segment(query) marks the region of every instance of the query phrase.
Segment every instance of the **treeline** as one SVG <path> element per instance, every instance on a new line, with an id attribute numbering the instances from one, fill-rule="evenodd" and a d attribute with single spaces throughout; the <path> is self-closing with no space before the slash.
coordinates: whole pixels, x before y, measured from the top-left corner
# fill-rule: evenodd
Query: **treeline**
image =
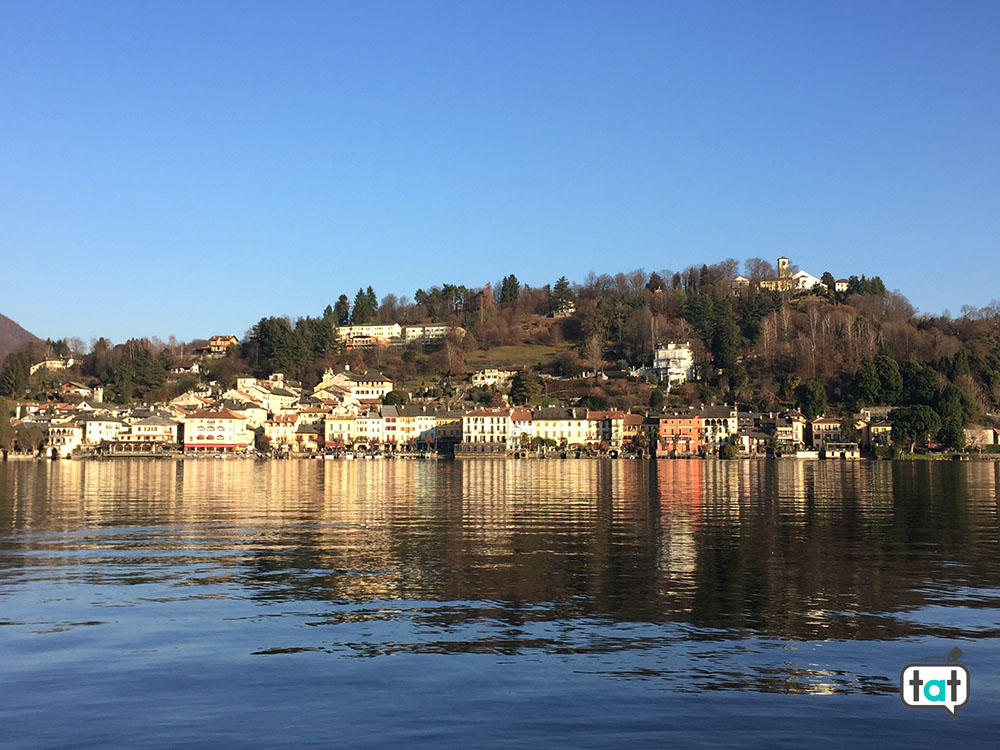
<path id="1" fill-rule="evenodd" d="M 819 285 L 808 292 L 778 292 L 760 288 L 760 281 L 777 276 L 773 265 L 756 257 L 741 264 L 733 259 L 672 271 L 590 274 L 574 285 L 564 276 L 540 288 L 524 284 L 513 274 L 479 287 L 448 282 L 416 290 L 412 299 L 389 294 L 379 298 L 372 286 L 359 288 L 353 299 L 343 292 L 316 317 L 263 317 L 224 358 L 203 360 L 204 376 L 228 386 L 241 374 L 264 376 L 280 371 L 308 386 L 317 381 L 325 368 L 378 369 L 402 384 L 423 377 L 447 381 L 467 374 L 466 356 L 473 350 L 531 344 L 549 347 L 555 355 L 535 371 L 570 377 L 599 370 L 625 371 L 651 365 L 655 343 L 691 341 L 697 379 L 671 393 L 672 402 L 737 401 L 766 411 L 794 404 L 811 414 L 832 412 L 844 415 L 864 404 L 929 408 L 947 426 L 990 419 L 1000 401 L 1000 305 L 963 309 L 961 317 L 917 315 L 903 295 L 888 290 L 880 277 L 848 276 L 845 290 L 837 291 L 835 277 L 826 270 Z M 169 370 L 192 362 L 194 344 L 138 339 L 116 345 L 102 338 L 94 342 L 76 372 L 106 386 L 106 397 L 124 401 L 164 398 L 198 383 L 194 376 L 167 377 Z M 463 327 L 466 336 L 452 336 L 436 344 L 343 352 L 333 330 L 345 324 L 434 322 Z M 49 373 L 29 380 L 27 370 L 39 351 L 10 354 L 0 374 L 0 393 L 17 396 L 37 391 L 64 375 Z M 620 405 L 622 389 L 594 383 L 589 403 Z M 51 351 L 81 353 L 72 342 L 46 342 Z M 748 279 L 745 287 L 733 286 L 738 274 Z M 531 378 L 530 393 L 539 385 Z"/>

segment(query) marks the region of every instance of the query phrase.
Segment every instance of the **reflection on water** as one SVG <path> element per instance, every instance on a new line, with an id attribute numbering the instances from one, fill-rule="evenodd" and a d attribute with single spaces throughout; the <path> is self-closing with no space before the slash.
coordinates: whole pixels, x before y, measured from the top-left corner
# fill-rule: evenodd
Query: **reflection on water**
<path id="1" fill-rule="evenodd" d="M 187 460 L 0 464 L 0 652 L 14 672 L 35 669 L 56 633 L 74 634 L 105 660 L 180 647 L 217 658 L 261 665 L 260 660 L 292 657 L 316 665 L 341 657 L 489 655 L 491 664 L 564 664 L 575 674 L 659 685 L 684 693 L 727 691 L 891 695 L 900 666 L 877 644 L 952 641 L 992 644 L 1000 632 L 1000 563 L 998 559 L 997 464 L 661 461 L 657 462 L 476 460 L 452 463 Z M 80 668 L 88 653 L 68 650 L 58 657 Z"/>

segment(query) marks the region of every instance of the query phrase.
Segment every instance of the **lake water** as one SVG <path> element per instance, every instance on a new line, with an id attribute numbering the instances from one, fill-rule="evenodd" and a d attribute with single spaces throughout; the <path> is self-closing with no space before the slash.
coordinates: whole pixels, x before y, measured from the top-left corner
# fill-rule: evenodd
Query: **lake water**
<path id="1" fill-rule="evenodd" d="M 0 463 L 0 747 L 636 747 L 849 745 L 995 747 L 1000 736 L 1000 565 L 999 464 L 662 461 L 285 461 L 204 460 Z M 897 682 L 903 665 L 948 653 L 956 645 L 972 678 L 971 699 L 954 720 L 943 710 L 908 710 L 900 701 Z"/>

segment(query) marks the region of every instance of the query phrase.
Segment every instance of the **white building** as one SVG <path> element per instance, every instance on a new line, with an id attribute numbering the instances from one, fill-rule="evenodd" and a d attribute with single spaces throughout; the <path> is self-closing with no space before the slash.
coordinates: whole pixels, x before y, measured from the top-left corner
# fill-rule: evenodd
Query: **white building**
<path id="1" fill-rule="evenodd" d="M 505 385 L 511 381 L 517 372 L 513 370 L 485 369 L 474 373 L 471 377 L 471 382 L 473 386 L 479 386 L 488 387 L 500 385 Z"/>
<path id="2" fill-rule="evenodd" d="M 665 345 L 656 345 L 654 353 L 653 369 L 661 382 L 665 381 L 672 385 L 684 383 L 693 377 L 693 353 L 689 342 L 670 342 Z"/>
<path id="3" fill-rule="evenodd" d="M 356 338 L 372 338 L 381 341 L 388 342 L 402 337 L 402 327 L 397 323 L 391 324 L 371 324 L 340 326 L 335 328 L 335 335 L 340 342 Z"/>
<path id="4" fill-rule="evenodd" d="M 464 336 L 465 330 L 461 327 L 438 324 L 407 325 L 404 332 L 406 343 L 418 340 L 439 340 L 444 338 L 448 335 L 453 332 L 460 336 Z"/>
<path id="5" fill-rule="evenodd" d="M 505 444 L 509 441 L 512 430 L 512 409 L 484 409 L 471 411 L 462 416 L 462 439 L 464 443 L 494 443 Z"/>
<path id="6" fill-rule="evenodd" d="M 253 443 L 253 433 L 247 429 L 245 418 L 227 409 L 211 410 L 206 409 L 195 412 L 184 419 L 184 452 L 241 452 Z"/>

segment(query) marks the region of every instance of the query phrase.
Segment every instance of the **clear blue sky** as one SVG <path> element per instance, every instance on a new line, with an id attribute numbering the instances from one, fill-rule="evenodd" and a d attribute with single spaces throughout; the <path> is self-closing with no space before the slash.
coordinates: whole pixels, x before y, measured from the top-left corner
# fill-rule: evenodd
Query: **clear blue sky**
<path id="1" fill-rule="evenodd" d="M 0 310 L 40 336 L 196 337 L 244 331 L 264 314 L 317 315 L 339 295 L 372 284 L 380 297 L 445 282 L 477 286 L 512 272 L 532 286 L 603 271 L 676 269 L 720 259 L 785 256 L 812 273 L 877 274 L 924 311 L 936 312 L 1000 298 L 1000 2 L 578 2 L 44 2 L 4 0 L 0 6 Z"/>

